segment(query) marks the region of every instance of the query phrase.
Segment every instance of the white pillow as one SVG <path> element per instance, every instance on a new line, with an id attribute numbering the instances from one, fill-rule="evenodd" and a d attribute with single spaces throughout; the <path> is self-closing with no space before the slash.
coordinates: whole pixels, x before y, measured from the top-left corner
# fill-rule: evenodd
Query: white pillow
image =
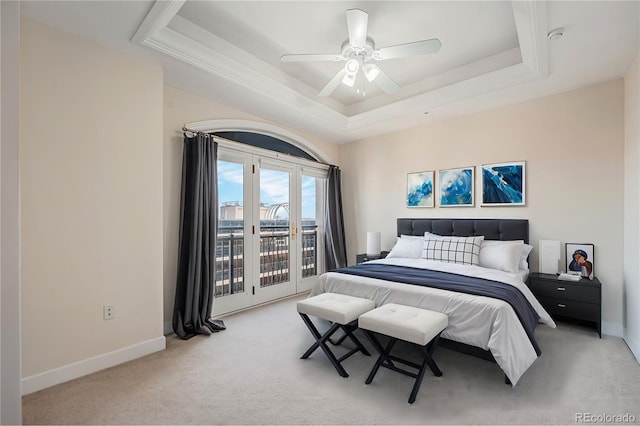
<path id="1" fill-rule="evenodd" d="M 480 246 L 485 236 L 468 237 L 442 236 L 425 232 L 424 245 L 422 252 L 422 258 L 444 262 L 474 265 L 479 264 L 479 258 Z"/>
<path id="2" fill-rule="evenodd" d="M 398 237 L 396 243 L 386 258 L 406 258 L 417 259 L 421 257 L 424 241 L 423 237 L 419 236 L 415 237 L 411 236 L 402 235 L 402 237 Z"/>
<path id="3" fill-rule="evenodd" d="M 498 242 L 502 244 L 487 244 L 483 241 L 479 255 L 479 265 L 483 267 L 500 270 L 511 273 L 517 272 L 520 268 L 520 263 L 522 255 L 524 243 L 519 241 Z"/>
<path id="4" fill-rule="evenodd" d="M 528 257 L 533 248 L 533 246 L 525 243 L 523 243 L 523 249 L 519 265 L 519 269 L 522 270 L 529 270 Z"/>
<path id="5" fill-rule="evenodd" d="M 520 271 L 524 270 L 528 271 L 529 269 L 528 261 L 527 260 L 530 253 L 534 246 L 524 243 L 524 240 L 509 240 L 505 241 L 497 240 L 484 240 L 481 246 L 481 251 L 483 247 L 490 245 L 507 245 L 517 243 L 522 243 L 522 251 L 518 269 Z"/>
<path id="6" fill-rule="evenodd" d="M 424 236 L 420 235 L 419 236 L 407 235 L 403 234 L 402 233 L 401 238 L 406 238 L 416 240 L 424 241 Z"/>

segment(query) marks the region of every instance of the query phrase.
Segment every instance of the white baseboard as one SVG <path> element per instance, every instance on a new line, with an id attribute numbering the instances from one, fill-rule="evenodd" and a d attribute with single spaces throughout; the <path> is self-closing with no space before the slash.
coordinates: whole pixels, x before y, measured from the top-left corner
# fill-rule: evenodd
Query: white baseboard
<path id="1" fill-rule="evenodd" d="M 31 376 L 22 379 L 22 395 L 26 395 L 77 378 L 111 367 L 166 349 L 166 338 L 162 336 L 113 351 L 60 367 Z"/>
<path id="2" fill-rule="evenodd" d="M 174 333 L 172 322 L 173 321 L 166 321 L 165 323 L 164 321 L 163 333 L 165 336 Z"/>
<path id="3" fill-rule="evenodd" d="M 603 335 L 604 334 L 615 337 L 619 337 L 622 338 L 623 336 L 623 330 L 622 325 L 617 323 L 605 322 L 603 321 L 601 325 L 602 330 L 601 330 Z"/>
<path id="4" fill-rule="evenodd" d="M 635 340 L 627 333 L 625 333 L 624 340 L 631 351 L 638 362 L 639 364 L 640 362 L 640 342 L 639 342 Z"/>

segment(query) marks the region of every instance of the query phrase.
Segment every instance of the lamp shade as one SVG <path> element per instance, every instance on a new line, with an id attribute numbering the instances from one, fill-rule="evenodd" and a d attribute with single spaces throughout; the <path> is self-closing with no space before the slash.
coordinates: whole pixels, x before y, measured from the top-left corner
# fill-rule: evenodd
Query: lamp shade
<path id="1" fill-rule="evenodd" d="M 379 255 L 381 252 L 381 232 L 367 232 L 367 242 L 366 255 Z"/>

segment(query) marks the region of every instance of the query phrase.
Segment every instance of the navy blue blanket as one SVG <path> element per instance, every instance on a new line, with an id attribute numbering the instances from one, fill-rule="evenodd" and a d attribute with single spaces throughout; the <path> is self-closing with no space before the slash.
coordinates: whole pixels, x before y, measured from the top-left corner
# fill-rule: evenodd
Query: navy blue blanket
<path id="1" fill-rule="evenodd" d="M 539 316 L 520 290 L 508 284 L 481 278 L 472 277 L 446 272 L 401 266 L 382 264 L 367 263 L 338 269 L 330 271 L 341 273 L 429 287 L 494 298 L 502 300 L 510 304 L 513 308 L 528 336 L 538 356 L 542 354 L 534 335 L 534 331 L 538 322 Z"/>

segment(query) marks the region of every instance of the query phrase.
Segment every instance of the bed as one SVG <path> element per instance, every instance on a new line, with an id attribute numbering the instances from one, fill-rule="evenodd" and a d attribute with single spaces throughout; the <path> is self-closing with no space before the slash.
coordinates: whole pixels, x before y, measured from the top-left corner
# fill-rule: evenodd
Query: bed
<path id="1" fill-rule="evenodd" d="M 442 335 L 443 340 L 455 349 L 495 361 L 513 387 L 541 353 L 532 331 L 539 322 L 555 329 L 555 323 L 535 298 L 525 283 L 528 270 L 504 268 L 502 257 L 496 259 L 497 264 L 491 263 L 493 259 L 489 254 L 515 253 L 515 245 L 522 247 L 528 245 L 528 221 L 524 219 L 460 219 L 398 218 L 397 223 L 398 241 L 387 258 L 322 274 L 309 296 L 329 292 L 338 293 L 373 299 L 378 307 L 390 302 L 443 312 L 449 316 L 449 325 Z M 467 236 L 469 240 L 483 241 L 480 254 L 484 254 L 484 266 L 435 261 L 423 252 L 421 258 L 416 258 L 416 248 L 409 253 L 405 249 L 411 245 L 426 250 L 425 233 L 430 239 L 460 239 Z M 509 293 L 505 298 L 487 293 L 489 287 Z M 526 263 L 526 259 L 519 259 L 518 264 Z M 444 278 L 449 283 L 439 284 Z M 525 254 L 518 251 L 518 257 Z"/>

